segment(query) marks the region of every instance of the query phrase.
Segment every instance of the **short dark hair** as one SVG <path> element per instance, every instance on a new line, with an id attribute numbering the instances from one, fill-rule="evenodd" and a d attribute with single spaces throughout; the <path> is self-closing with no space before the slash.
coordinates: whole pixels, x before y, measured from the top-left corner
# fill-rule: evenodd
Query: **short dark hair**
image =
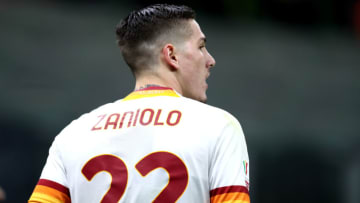
<path id="1" fill-rule="evenodd" d="M 182 6 L 163 4 L 155 4 L 132 12 L 118 24 L 116 28 L 117 42 L 121 50 L 124 59 L 131 69 L 134 74 L 142 70 L 147 68 L 146 66 L 156 63 L 154 55 L 160 50 L 154 50 L 154 45 L 158 45 L 160 39 L 165 37 L 166 40 L 159 43 L 169 43 L 175 40 L 182 41 L 187 37 L 191 35 L 190 27 L 186 20 L 195 19 L 195 14 L 194 10 L 187 6 L 182 5 Z"/>

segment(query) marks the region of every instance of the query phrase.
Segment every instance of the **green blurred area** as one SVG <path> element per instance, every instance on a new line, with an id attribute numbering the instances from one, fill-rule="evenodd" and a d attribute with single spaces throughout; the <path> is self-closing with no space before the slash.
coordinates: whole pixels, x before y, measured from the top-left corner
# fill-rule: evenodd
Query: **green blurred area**
<path id="1" fill-rule="evenodd" d="M 218 2 L 182 1 L 198 10 L 197 20 L 208 39 L 207 47 L 218 63 L 209 77 L 208 103 L 227 110 L 237 117 L 242 125 L 247 139 L 250 158 L 251 194 L 252 202 L 328 202 L 359 203 L 360 179 L 360 47 L 355 16 L 355 1 L 311 1 L 289 0 L 253 1 L 249 0 L 239 1 L 227 0 Z M 0 1 L 0 120 L 0 185 L 7 193 L 7 202 L 24 202 L 30 196 L 45 162 L 50 144 L 58 132 L 74 119 L 100 105 L 120 99 L 133 90 L 134 80 L 116 45 L 114 27 L 128 12 L 152 1 L 79 1 L 39 1 L 31 3 L 24 1 Z"/>

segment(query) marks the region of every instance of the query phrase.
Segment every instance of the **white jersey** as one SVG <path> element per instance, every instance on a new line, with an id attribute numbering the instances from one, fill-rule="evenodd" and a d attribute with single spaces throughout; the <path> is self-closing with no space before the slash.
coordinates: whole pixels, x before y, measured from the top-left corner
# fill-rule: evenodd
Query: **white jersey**
<path id="1" fill-rule="evenodd" d="M 152 87 L 133 92 L 123 99 L 100 107 L 72 122 L 56 137 L 49 151 L 49 155 L 39 181 L 31 197 L 29 202 L 70 202 L 79 203 L 104 202 L 108 203 L 125 202 L 131 203 L 162 202 L 195 203 L 216 202 L 232 202 L 249 203 L 249 162 L 246 143 L 240 124 L 232 115 L 220 109 L 183 97 L 170 88 Z"/>

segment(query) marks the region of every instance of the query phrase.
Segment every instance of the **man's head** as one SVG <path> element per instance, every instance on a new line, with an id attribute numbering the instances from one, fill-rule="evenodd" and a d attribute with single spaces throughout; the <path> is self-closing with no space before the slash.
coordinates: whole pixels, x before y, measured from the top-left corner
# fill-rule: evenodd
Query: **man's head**
<path id="1" fill-rule="evenodd" d="M 173 88 L 186 97 L 194 99 L 199 101 L 206 102 L 207 98 L 206 94 L 207 86 L 206 80 L 210 74 L 210 68 L 215 65 L 215 60 L 207 51 L 205 45 L 206 39 L 195 19 L 195 13 L 191 8 L 184 6 L 179 6 L 158 4 L 133 12 L 121 22 L 117 28 L 118 43 L 120 47 L 125 60 L 131 68 L 136 77 L 137 83 L 142 80 L 148 82 L 152 82 L 150 78 L 155 75 L 163 84 Z M 149 84 L 156 84 L 157 81 Z"/>
<path id="2" fill-rule="evenodd" d="M 195 12 L 190 8 L 186 6 L 180 6 L 161 4 L 155 4 L 136 11 L 131 12 L 128 16 L 119 23 L 116 29 L 118 43 L 125 61 L 130 67 L 132 71 L 135 75 L 142 71 L 151 67 L 158 63 L 158 55 L 161 51 L 162 46 L 168 43 L 179 44 L 192 34 L 187 21 L 195 18 Z"/>

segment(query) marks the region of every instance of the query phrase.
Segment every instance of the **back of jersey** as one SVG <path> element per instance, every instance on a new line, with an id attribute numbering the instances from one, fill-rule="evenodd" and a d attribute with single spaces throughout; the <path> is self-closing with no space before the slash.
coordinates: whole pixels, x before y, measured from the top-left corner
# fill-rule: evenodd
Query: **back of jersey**
<path id="1" fill-rule="evenodd" d="M 246 146 L 240 125 L 232 116 L 224 111 L 190 99 L 184 98 L 171 89 L 156 87 L 134 92 L 125 98 L 114 103 L 105 105 L 85 115 L 74 121 L 59 134 L 51 147 L 48 159 L 39 181 L 49 181 L 42 186 L 51 187 L 52 183 L 56 184 L 64 190 L 60 191 L 68 195 L 68 199 L 64 196 L 63 201 L 80 202 L 200 202 L 221 202 L 237 194 L 235 198 L 244 202 L 248 202 L 247 182 L 248 178 L 248 159 Z M 36 188 L 32 196 L 36 197 Z"/>

